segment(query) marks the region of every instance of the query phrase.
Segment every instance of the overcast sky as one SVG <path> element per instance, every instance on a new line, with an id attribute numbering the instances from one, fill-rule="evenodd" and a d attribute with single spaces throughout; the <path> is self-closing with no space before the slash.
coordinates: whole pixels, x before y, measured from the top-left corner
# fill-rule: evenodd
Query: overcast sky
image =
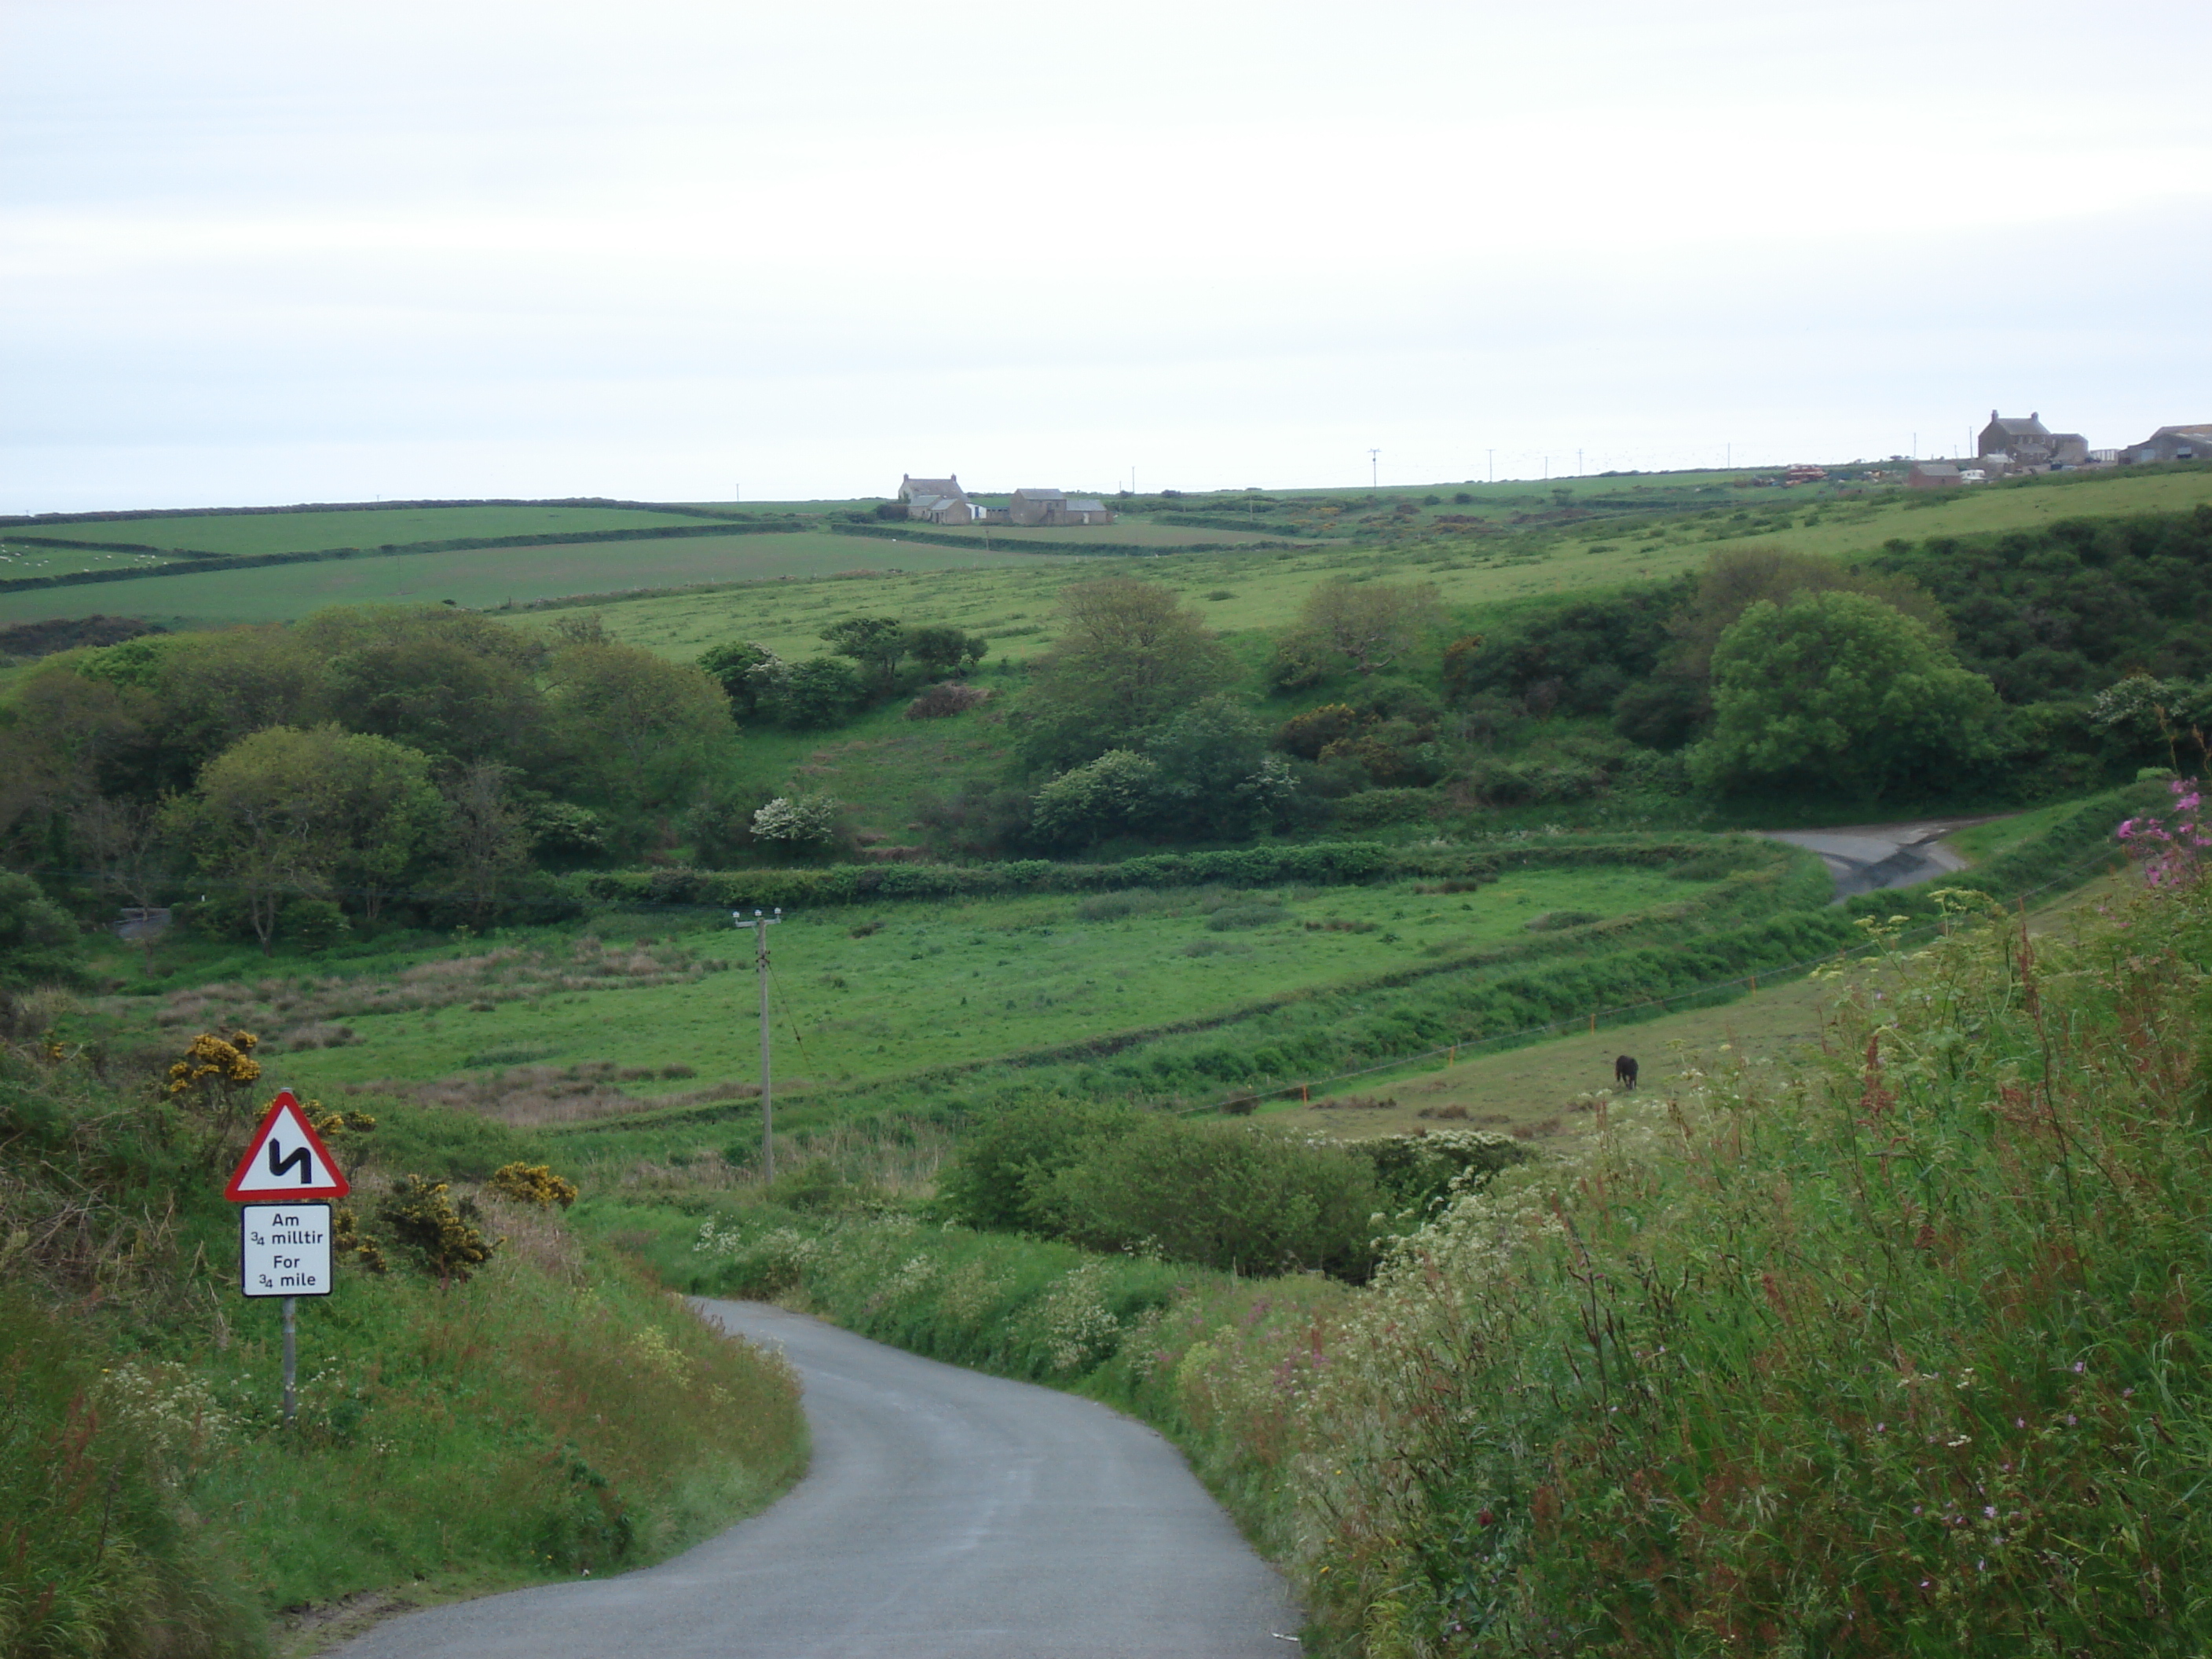
<path id="1" fill-rule="evenodd" d="M 2170 422 L 2212 420 L 2212 11 L 2021 1 L 1994 9 L 1863 0 L 1582 3 L 984 3 L 328 0 L 0 0 L 2 511 L 489 495 L 744 499 L 888 494 L 909 470 L 985 489 L 1346 485 L 1408 483 L 1631 468 L 1956 452 L 1993 404 L 2118 446 Z"/>

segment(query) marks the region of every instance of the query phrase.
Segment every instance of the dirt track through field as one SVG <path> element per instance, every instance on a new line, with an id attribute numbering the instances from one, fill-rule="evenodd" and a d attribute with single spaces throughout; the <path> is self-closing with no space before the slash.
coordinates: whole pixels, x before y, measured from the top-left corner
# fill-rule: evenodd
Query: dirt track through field
<path id="1" fill-rule="evenodd" d="M 672 1659 L 1228 1659 L 1295 1652 L 1298 1617 L 1281 1578 L 1254 1553 L 1167 1442 L 1149 1429 L 1088 1401 L 919 1358 L 772 1305 L 712 1301 L 697 1305 L 726 1330 L 784 1352 L 801 1374 L 815 1452 L 809 1474 L 773 1508 L 662 1565 L 608 1579 L 557 1584 L 429 1609 L 398 1618 L 335 1650 L 348 1659 L 596 1659 L 636 1653 Z"/>

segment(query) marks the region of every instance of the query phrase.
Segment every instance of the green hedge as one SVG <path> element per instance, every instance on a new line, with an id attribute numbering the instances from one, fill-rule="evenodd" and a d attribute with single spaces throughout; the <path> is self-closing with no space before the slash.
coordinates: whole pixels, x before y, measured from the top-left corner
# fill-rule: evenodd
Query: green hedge
<path id="1" fill-rule="evenodd" d="M 690 870 L 586 872 L 570 878 L 578 898 L 586 901 L 769 908 L 1023 893 L 1086 892 L 1141 887 L 1167 888 L 1214 884 L 1255 887 L 1285 884 L 1344 884 L 1399 877 L 1496 876 L 1519 867 L 1569 868 L 1611 864 L 1665 866 L 1712 853 L 1717 844 L 1739 850 L 1748 866 L 1768 862 L 1778 867 L 1795 856 L 1759 842 L 1699 836 L 1660 842 L 1625 836 L 1583 839 L 1548 838 L 1484 847 L 1398 849 L 1370 842 L 1297 843 L 1144 855 L 1113 863 L 1084 864 L 1030 860 L 987 865 L 896 864 L 735 872 Z"/>

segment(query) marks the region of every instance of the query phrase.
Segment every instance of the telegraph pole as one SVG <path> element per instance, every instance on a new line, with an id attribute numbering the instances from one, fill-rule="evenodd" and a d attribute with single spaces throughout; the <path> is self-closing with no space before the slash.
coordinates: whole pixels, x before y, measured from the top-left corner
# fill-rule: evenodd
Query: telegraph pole
<path id="1" fill-rule="evenodd" d="M 734 926 L 754 928 L 757 937 L 757 963 L 759 999 L 759 1042 L 763 1139 L 762 1165 L 764 1182 L 774 1180 L 769 969 L 767 927 L 783 920 L 780 906 L 769 916 L 756 909 L 750 922 L 738 911 L 732 911 Z"/>
<path id="2" fill-rule="evenodd" d="M 1379 488 L 1379 448 L 1370 448 L 1370 489 Z"/>

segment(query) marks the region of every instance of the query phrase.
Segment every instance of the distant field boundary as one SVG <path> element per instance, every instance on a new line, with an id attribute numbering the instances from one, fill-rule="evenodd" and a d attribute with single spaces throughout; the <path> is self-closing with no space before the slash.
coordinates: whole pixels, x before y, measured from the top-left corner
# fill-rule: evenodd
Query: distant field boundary
<path id="1" fill-rule="evenodd" d="M 543 532 L 485 538 L 458 538 L 369 548 L 347 547 L 257 555 L 207 555 L 198 551 L 26 536 L 9 538 L 22 544 L 83 550 L 150 552 L 169 555 L 170 562 L 155 566 L 68 573 L 0 580 L 0 592 L 161 577 L 187 576 L 222 571 L 338 560 L 403 556 L 430 553 L 705 538 L 740 534 L 798 533 L 820 527 L 794 518 L 788 520 L 721 520 L 702 525 L 643 526 L 636 529 Z"/>
<path id="2" fill-rule="evenodd" d="M 915 542 L 991 551 L 1017 549 L 1023 551 L 1078 555 L 1133 556 L 1288 550 L 1305 544 L 1272 539 L 1233 544 L 1221 543 L 1157 544 L 1090 540 L 1048 543 L 1011 538 L 993 544 L 973 536 L 910 530 L 891 525 L 859 525 L 848 522 L 825 525 L 831 534 Z"/>

